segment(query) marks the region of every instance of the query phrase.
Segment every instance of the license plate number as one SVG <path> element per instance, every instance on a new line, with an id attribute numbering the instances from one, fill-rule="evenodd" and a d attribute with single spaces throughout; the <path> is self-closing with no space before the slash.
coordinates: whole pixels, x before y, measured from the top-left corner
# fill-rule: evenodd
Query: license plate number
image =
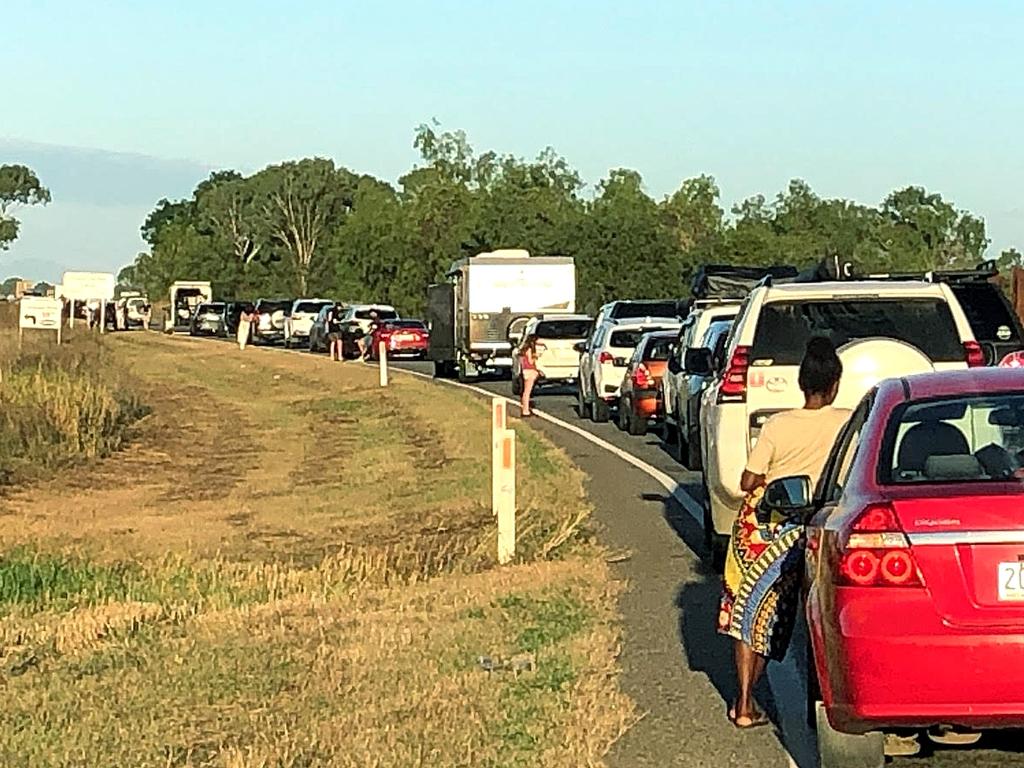
<path id="1" fill-rule="evenodd" d="M 396 341 L 408 341 L 414 338 L 412 335 L 406 334 L 398 334 L 394 337 Z"/>
<path id="2" fill-rule="evenodd" d="M 1024 601 L 1024 562 L 1003 562 L 998 564 L 998 596 L 1000 601 Z"/>

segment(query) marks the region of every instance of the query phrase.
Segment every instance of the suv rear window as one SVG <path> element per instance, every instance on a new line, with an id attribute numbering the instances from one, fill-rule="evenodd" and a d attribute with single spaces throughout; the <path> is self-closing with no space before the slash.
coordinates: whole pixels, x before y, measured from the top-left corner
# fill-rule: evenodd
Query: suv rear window
<path id="1" fill-rule="evenodd" d="M 643 361 L 667 361 L 671 356 L 672 349 L 675 339 L 667 337 L 651 339 L 646 345 L 643 351 Z"/>
<path id="2" fill-rule="evenodd" d="M 383 309 L 363 309 L 354 311 L 354 316 L 356 319 L 365 320 L 371 319 L 371 312 L 375 312 L 379 320 L 389 320 L 398 318 L 397 312 L 393 310 Z"/>
<path id="3" fill-rule="evenodd" d="M 808 339 L 816 335 L 828 336 L 837 348 L 853 340 L 874 337 L 894 338 L 916 347 L 934 362 L 964 362 L 964 352 L 950 309 L 945 301 L 935 298 L 919 299 L 902 298 L 898 299 L 852 299 L 767 303 L 761 310 L 751 352 L 752 359 L 771 359 L 775 365 L 800 365 Z"/>
<path id="4" fill-rule="evenodd" d="M 554 339 L 583 339 L 587 337 L 591 328 L 591 322 L 586 320 L 554 320 L 538 322 L 535 335 L 541 338 Z"/>
<path id="5" fill-rule="evenodd" d="M 989 342 L 1020 343 L 1021 339 L 1018 330 L 1018 324 L 997 287 L 989 283 L 954 284 L 949 285 L 957 298 L 965 314 L 977 340 L 981 342 Z"/>
<path id="6" fill-rule="evenodd" d="M 316 314 L 325 306 L 329 306 L 332 302 L 299 302 L 292 311 L 301 313 Z"/>
<path id="7" fill-rule="evenodd" d="M 643 327 L 645 328 L 614 330 L 611 334 L 609 344 L 610 347 L 625 349 L 633 349 L 638 345 L 642 337 L 647 334 L 652 332 L 666 330 L 672 330 L 658 327 Z"/>
<path id="8" fill-rule="evenodd" d="M 614 319 L 642 318 L 647 317 L 657 317 L 672 318 L 678 316 L 678 305 L 676 301 L 667 301 L 631 302 L 619 302 L 614 305 L 609 316 Z"/>
<path id="9" fill-rule="evenodd" d="M 290 314 L 292 303 L 291 301 L 261 301 L 257 302 L 256 311 L 262 314 L 267 313 L 285 312 Z"/>

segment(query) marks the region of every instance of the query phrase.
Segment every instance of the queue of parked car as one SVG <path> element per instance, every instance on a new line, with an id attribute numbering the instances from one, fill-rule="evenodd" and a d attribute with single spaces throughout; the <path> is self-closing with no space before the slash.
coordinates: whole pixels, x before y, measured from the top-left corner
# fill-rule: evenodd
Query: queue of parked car
<path id="1" fill-rule="evenodd" d="M 920 748 L 919 739 L 963 746 L 979 741 L 983 729 L 1021 727 L 1023 667 L 1014 661 L 1024 647 L 1024 528 L 1020 516 L 1024 463 L 1024 375 L 1018 370 L 1024 339 L 1020 321 L 993 280 L 994 266 L 988 263 L 970 271 L 852 276 L 847 270 L 709 267 L 697 273 L 690 301 L 616 301 L 605 305 L 575 345 L 577 413 L 596 422 L 614 421 L 629 434 L 642 435 L 655 426 L 671 455 L 692 470 L 701 470 L 705 488 L 704 531 L 715 566 L 723 567 L 729 535 L 743 498 L 738 484 L 750 450 L 770 415 L 804 405 L 796 374 L 810 337 L 829 336 L 845 368 L 835 406 L 852 410 L 815 489 L 806 477 L 775 479 L 765 491 L 764 509 L 802 519 L 807 525 L 805 600 L 808 628 L 808 719 L 816 729 L 822 768 L 883 765 L 886 754 L 909 754 Z M 544 348 L 555 343 L 549 317 L 527 327 Z M 544 377 L 546 350 L 536 360 Z"/>
<path id="2" fill-rule="evenodd" d="M 382 304 L 357 304 L 317 298 L 296 299 L 260 299 L 255 302 L 243 301 L 211 301 L 198 304 L 190 318 L 189 333 L 194 336 L 234 337 L 238 329 L 240 316 L 243 312 L 256 315 L 250 331 L 252 343 L 303 349 L 316 353 L 328 353 L 332 337 L 340 338 L 343 358 L 354 359 L 365 353 L 368 359 L 378 359 L 381 342 L 390 357 L 425 358 L 429 343 L 429 331 L 423 321 L 401 318 L 393 306 Z"/>

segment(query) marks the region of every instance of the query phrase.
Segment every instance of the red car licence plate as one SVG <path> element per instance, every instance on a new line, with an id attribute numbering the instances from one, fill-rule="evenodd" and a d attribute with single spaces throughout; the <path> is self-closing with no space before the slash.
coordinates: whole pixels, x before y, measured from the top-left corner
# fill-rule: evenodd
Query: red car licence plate
<path id="1" fill-rule="evenodd" d="M 998 597 L 1000 601 L 1011 602 L 1024 602 L 1024 562 L 999 562 L 997 568 L 998 590 Z"/>

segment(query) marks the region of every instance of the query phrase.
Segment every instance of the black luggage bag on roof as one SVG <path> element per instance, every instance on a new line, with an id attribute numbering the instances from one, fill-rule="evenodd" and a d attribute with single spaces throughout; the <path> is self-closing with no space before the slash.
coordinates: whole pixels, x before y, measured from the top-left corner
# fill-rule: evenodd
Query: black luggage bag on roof
<path id="1" fill-rule="evenodd" d="M 797 268 L 790 266 L 773 266 L 767 267 L 720 265 L 709 264 L 701 266 L 694 275 L 691 285 L 691 292 L 695 299 L 742 299 L 767 276 L 771 276 L 773 280 L 783 280 L 795 278 L 799 274 Z"/>

